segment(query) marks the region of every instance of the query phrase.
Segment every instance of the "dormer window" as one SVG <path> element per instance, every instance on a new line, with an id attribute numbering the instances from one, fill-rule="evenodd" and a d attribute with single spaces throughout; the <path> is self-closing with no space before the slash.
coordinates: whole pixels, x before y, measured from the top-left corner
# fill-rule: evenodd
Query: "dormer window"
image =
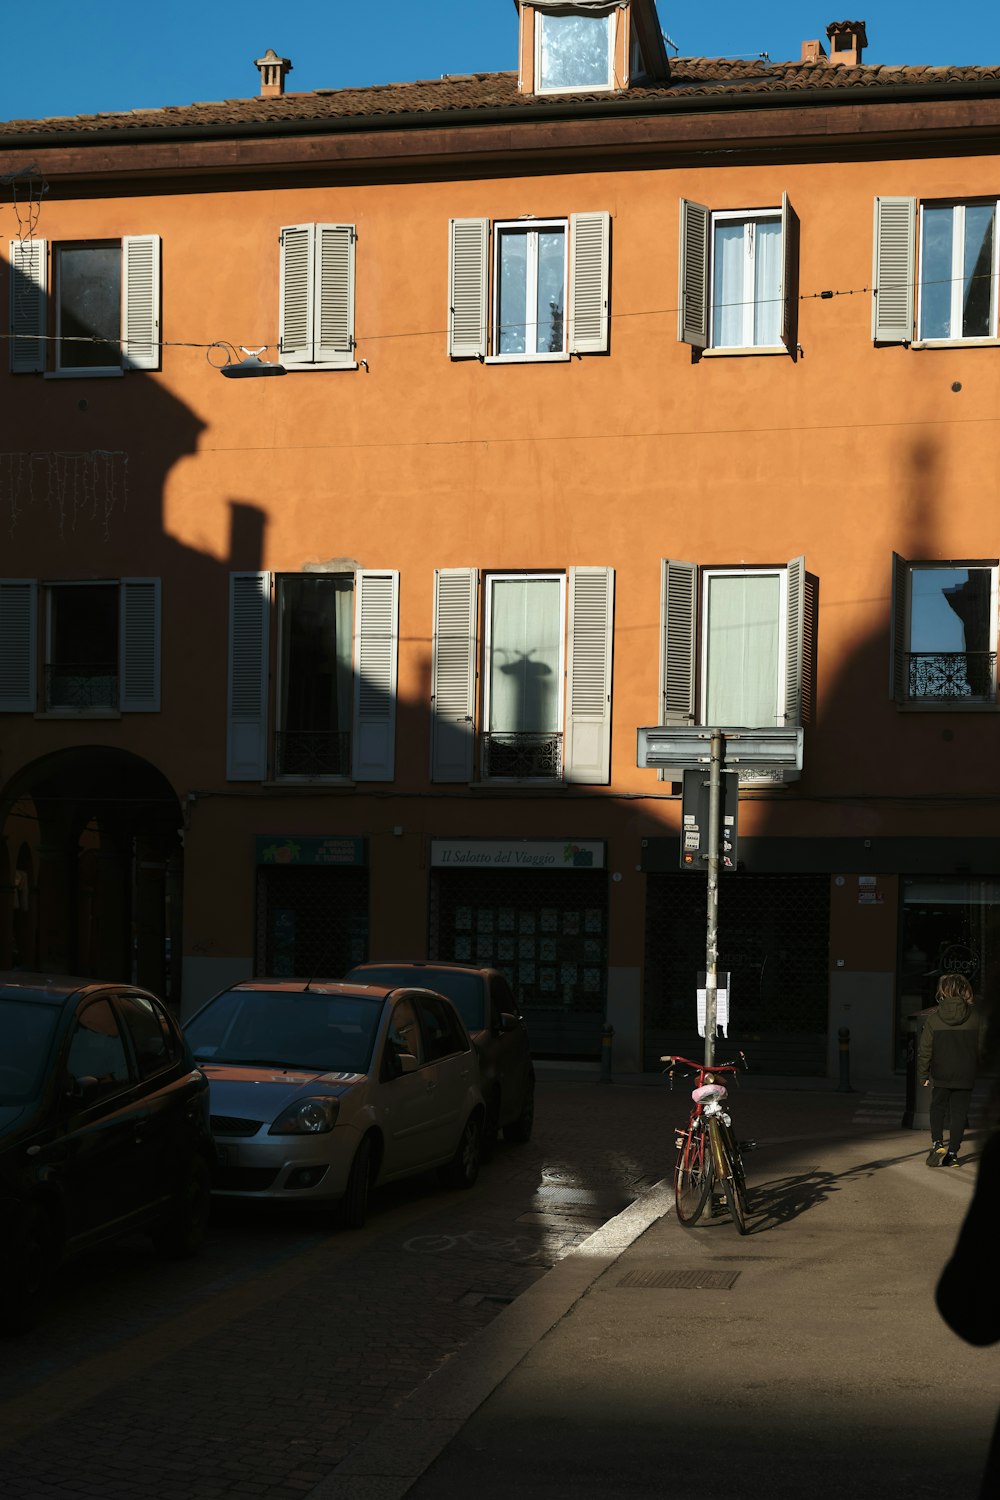
<path id="1" fill-rule="evenodd" d="M 566 11 L 551 12 L 539 10 L 536 19 L 536 59 L 535 66 L 536 88 L 539 93 L 612 88 L 614 44 L 613 12 L 590 14 Z"/>

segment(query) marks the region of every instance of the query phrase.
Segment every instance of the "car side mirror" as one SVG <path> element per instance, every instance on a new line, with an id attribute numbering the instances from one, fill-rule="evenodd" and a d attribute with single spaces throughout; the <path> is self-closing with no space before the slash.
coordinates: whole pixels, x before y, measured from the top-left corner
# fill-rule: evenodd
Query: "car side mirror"
<path id="1" fill-rule="evenodd" d="M 66 1099 L 72 1103 L 82 1103 L 96 1094 L 99 1088 L 99 1081 L 96 1076 L 86 1075 L 79 1077 L 69 1076 L 65 1092 Z"/>
<path id="2" fill-rule="evenodd" d="M 405 1053 L 398 1053 L 397 1057 L 400 1075 L 404 1075 L 413 1073 L 417 1071 L 419 1066 L 417 1058 L 411 1054 Z"/>
<path id="3" fill-rule="evenodd" d="M 521 1023 L 520 1018 L 512 1013 L 502 1013 L 500 1019 L 500 1028 L 501 1032 L 510 1032 L 518 1029 Z"/>

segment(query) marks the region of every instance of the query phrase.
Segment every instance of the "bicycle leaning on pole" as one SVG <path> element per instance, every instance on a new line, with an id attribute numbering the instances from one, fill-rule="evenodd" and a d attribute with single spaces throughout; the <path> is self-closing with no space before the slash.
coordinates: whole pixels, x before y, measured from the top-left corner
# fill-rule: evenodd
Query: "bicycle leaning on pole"
<path id="1" fill-rule="evenodd" d="M 735 1075 L 745 1060 L 741 1052 L 739 1062 L 711 1065 L 676 1056 L 663 1056 L 660 1061 L 671 1065 L 664 1070 L 673 1088 L 674 1073 L 678 1065 L 690 1069 L 683 1077 L 697 1079 L 692 1094 L 693 1106 L 686 1126 L 677 1129 L 675 1140 L 677 1155 L 674 1172 L 674 1189 L 677 1220 L 686 1227 L 694 1226 L 702 1215 L 716 1185 L 722 1189 L 729 1212 L 740 1234 L 747 1234 L 747 1192 L 740 1146 L 733 1133 L 731 1116 L 725 1104 L 729 1092 L 717 1075 Z M 746 1142 L 744 1146 L 751 1150 L 754 1143 Z"/>

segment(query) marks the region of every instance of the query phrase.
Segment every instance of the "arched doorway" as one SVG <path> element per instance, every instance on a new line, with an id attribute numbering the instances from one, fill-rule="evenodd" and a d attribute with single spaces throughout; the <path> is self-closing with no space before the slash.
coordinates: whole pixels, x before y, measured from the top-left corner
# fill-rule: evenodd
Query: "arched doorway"
<path id="1" fill-rule="evenodd" d="M 183 843 L 181 807 L 173 788 L 157 768 L 134 754 L 104 745 L 60 750 L 21 769 L 0 792 L 0 823 L 14 880 L 19 920 L 11 931 L 10 960 L 19 967 L 142 984 L 179 1006 Z"/>

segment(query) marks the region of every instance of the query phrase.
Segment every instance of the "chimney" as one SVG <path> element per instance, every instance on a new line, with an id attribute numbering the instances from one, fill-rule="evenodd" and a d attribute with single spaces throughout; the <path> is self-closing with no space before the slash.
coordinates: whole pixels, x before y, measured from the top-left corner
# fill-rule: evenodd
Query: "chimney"
<path id="1" fill-rule="evenodd" d="M 285 75 L 293 69 L 290 59 L 278 57 L 274 50 L 269 48 L 263 57 L 255 60 L 255 66 L 260 70 L 261 80 L 260 98 L 271 98 L 283 95 Z"/>
<path id="2" fill-rule="evenodd" d="M 868 43 L 864 21 L 844 21 L 830 23 L 826 29 L 830 49 L 829 64 L 854 67 L 861 64 L 863 51 Z"/>
<path id="3" fill-rule="evenodd" d="M 827 58 L 826 50 L 819 39 L 803 41 L 802 46 L 801 61 L 811 63 L 825 62 Z"/>

